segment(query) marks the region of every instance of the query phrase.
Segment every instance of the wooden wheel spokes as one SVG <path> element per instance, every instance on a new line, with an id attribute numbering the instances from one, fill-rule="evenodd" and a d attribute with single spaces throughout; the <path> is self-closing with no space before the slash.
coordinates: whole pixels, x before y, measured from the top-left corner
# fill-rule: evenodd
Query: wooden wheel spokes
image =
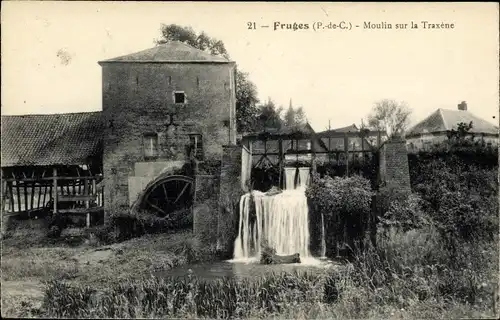
<path id="1" fill-rule="evenodd" d="M 176 177 L 170 177 L 156 185 L 149 191 L 144 200 L 145 207 L 158 214 L 158 215 L 165 216 L 175 211 L 192 205 L 192 196 L 194 192 L 193 183 L 191 179 L 183 176 Z"/>
<path id="2" fill-rule="evenodd" d="M 186 191 L 186 190 L 190 185 L 191 187 L 191 184 L 186 182 L 184 185 L 184 186 L 181 191 L 178 195 L 174 202 L 174 204 L 178 202 L 178 201 L 181 197 Z"/>

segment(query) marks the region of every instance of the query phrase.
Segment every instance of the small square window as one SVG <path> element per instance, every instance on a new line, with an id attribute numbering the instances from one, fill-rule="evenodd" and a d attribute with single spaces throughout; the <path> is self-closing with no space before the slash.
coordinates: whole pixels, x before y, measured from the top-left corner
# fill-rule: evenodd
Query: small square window
<path id="1" fill-rule="evenodd" d="M 185 93 L 181 91 L 176 91 L 178 92 L 174 92 L 174 102 L 177 104 L 185 104 L 186 102 L 186 97 Z"/>

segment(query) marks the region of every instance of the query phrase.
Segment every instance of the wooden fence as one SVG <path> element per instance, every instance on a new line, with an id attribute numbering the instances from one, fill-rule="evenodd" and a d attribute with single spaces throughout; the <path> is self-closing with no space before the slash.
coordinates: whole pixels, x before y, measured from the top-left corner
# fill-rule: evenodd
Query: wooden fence
<path id="1" fill-rule="evenodd" d="M 92 176 L 80 176 L 76 177 L 62 176 L 57 176 L 57 169 L 54 167 L 52 177 L 22 178 L 11 178 L 3 179 L 2 202 L 2 211 L 8 214 L 14 214 L 24 212 L 40 211 L 44 209 L 55 214 L 64 213 L 87 213 L 87 225 L 89 225 L 90 211 L 102 208 L 104 200 L 103 193 L 103 186 L 99 185 L 102 180 L 102 175 Z"/>

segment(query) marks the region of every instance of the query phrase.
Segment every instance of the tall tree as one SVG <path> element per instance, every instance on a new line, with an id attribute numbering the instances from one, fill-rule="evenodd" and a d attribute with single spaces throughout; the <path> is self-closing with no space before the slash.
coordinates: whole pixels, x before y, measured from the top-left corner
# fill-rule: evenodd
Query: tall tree
<path id="1" fill-rule="evenodd" d="M 403 134 L 408 127 L 409 123 L 409 118 L 412 112 L 405 102 L 397 102 L 393 100 L 385 99 L 376 102 L 371 112 L 368 116 L 368 124 L 371 129 L 376 130 L 386 130 L 388 138 Z"/>
<path id="2" fill-rule="evenodd" d="M 283 124 L 288 127 L 291 127 L 297 125 L 304 124 L 306 121 L 305 113 L 302 107 L 295 108 L 292 106 L 292 102 L 290 99 L 290 103 L 289 106 L 284 115 L 283 120 Z"/>
<path id="3" fill-rule="evenodd" d="M 281 116 L 283 109 L 282 107 L 277 107 L 274 101 L 272 101 L 270 97 L 267 102 L 259 106 L 259 114 L 257 118 L 257 123 L 255 128 L 260 131 L 271 128 L 278 129 L 282 128 L 284 126 L 284 122 Z"/>
<path id="4" fill-rule="evenodd" d="M 163 44 L 172 41 L 180 41 L 190 45 L 195 48 L 208 52 L 214 55 L 218 55 L 223 56 L 229 59 L 229 54 L 226 49 L 224 43 L 220 40 L 208 36 L 205 32 L 197 33 L 191 27 L 172 24 L 161 24 L 161 37 L 155 40 L 157 45 Z M 236 116 L 237 128 L 239 132 L 250 131 L 255 130 L 255 119 L 259 113 L 257 91 L 255 84 L 250 81 L 247 73 L 240 71 L 237 67 L 236 78 Z"/>
<path id="5" fill-rule="evenodd" d="M 284 125 L 288 127 L 290 127 L 294 125 L 295 123 L 295 119 L 296 113 L 294 108 L 290 105 L 286 111 L 284 117 Z"/>
<path id="6" fill-rule="evenodd" d="M 295 111 L 295 124 L 303 124 L 307 121 L 305 113 L 302 106 L 299 106 Z"/>

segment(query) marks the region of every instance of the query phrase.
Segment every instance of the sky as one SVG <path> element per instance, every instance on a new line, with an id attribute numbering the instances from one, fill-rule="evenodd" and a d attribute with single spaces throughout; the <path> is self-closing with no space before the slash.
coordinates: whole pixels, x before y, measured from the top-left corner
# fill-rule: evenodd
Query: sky
<path id="1" fill-rule="evenodd" d="M 497 3 L 260 3 L 84 2 L 3 2 L 1 37 L 2 115 L 96 111 L 101 110 L 101 71 L 98 61 L 140 51 L 154 46 L 154 39 L 160 37 L 160 24 L 177 24 L 191 27 L 223 41 L 231 57 L 256 85 L 260 100 L 265 101 L 270 97 L 276 104 L 288 107 L 291 98 L 294 106 L 303 106 L 308 120 L 315 130 L 325 130 L 330 122 L 332 128 L 361 123 L 368 115 L 375 102 L 384 99 L 403 101 L 412 109 L 411 123 L 415 124 L 438 108 L 456 109 L 459 102 L 466 101 L 470 112 L 497 125 L 499 116 L 499 19 Z M 295 30 L 274 30 L 274 24 L 308 24 L 309 29 Z M 338 24 L 343 20 L 352 30 L 313 28 L 319 21 L 326 27 L 329 23 Z M 454 29 L 424 29 L 422 21 L 436 24 L 453 23 Z M 365 22 L 392 26 L 392 29 L 364 29 Z M 248 22 L 255 22 L 256 29 L 248 30 Z M 396 24 L 406 24 L 407 29 L 396 29 Z M 412 22 L 419 25 L 418 29 L 411 29 Z"/>

